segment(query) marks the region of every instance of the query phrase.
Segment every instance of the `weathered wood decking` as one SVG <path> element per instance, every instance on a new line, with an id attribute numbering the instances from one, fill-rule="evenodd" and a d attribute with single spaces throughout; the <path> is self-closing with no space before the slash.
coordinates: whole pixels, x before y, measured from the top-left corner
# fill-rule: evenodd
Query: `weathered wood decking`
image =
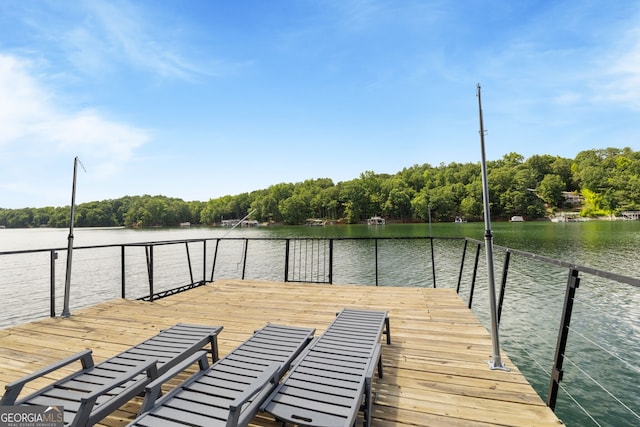
<path id="1" fill-rule="evenodd" d="M 138 301 L 118 300 L 71 312 L 73 317 L 48 319 L 0 330 L 0 384 L 4 384 L 71 354 L 86 348 L 92 349 L 96 360 L 101 361 L 178 322 L 223 325 L 224 329 L 218 337 L 221 357 L 246 339 L 253 331 L 268 322 L 315 327 L 317 336 L 330 324 L 336 312 L 345 307 L 388 309 L 391 321 L 392 345 L 383 347 L 384 378 L 375 380 L 374 426 L 507 426 L 558 425 L 562 424 L 534 391 L 517 368 L 505 355 L 503 359 L 511 372 L 490 371 L 485 363 L 491 353 L 491 336 L 452 289 L 437 289 L 296 284 L 232 280 L 220 281 L 150 303 Z M 134 400 L 104 421 L 102 425 L 123 426 L 131 420 L 141 401 Z M 254 421 L 256 426 L 279 426 L 267 417 L 258 416 Z"/>

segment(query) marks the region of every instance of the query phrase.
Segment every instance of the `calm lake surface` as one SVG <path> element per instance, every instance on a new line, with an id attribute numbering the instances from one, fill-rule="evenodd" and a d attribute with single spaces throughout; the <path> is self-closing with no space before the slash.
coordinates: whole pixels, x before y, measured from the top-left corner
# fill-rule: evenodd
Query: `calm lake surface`
<path id="1" fill-rule="evenodd" d="M 568 426 L 638 426 L 640 420 L 640 289 L 581 273 L 581 284 L 577 291 L 565 363 L 565 372 L 556 412 Z M 514 255 L 511 260 L 500 331 L 501 346 L 542 397 L 546 398 L 568 272 L 564 269 Z M 505 256 L 500 247 L 519 249 L 577 264 L 638 278 L 640 274 L 640 221 L 592 221 L 575 223 L 528 222 L 493 224 L 496 280 L 499 281 Z M 388 225 L 382 226 L 266 227 L 235 229 L 201 227 L 145 230 L 115 229 L 75 229 L 74 247 L 183 239 L 228 238 L 383 237 L 468 237 L 483 240 L 484 227 L 482 223 L 453 224 Z M 405 253 L 405 247 L 392 241 L 380 241 L 386 251 L 381 259 L 381 285 L 400 286 L 432 286 L 428 241 L 415 240 L 419 255 Z M 14 307 L 24 307 L 26 303 L 20 299 L 42 299 L 39 317 L 47 316 L 49 252 L 43 252 L 35 262 L 42 264 L 42 284 L 38 290 L 21 288 L 23 267 L 14 258 L 0 257 L 0 298 Z M 0 234 L 0 252 L 30 249 L 66 248 L 68 229 L 1 229 Z M 334 283 L 372 284 L 370 241 L 341 245 Z M 436 240 L 434 252 L 438 287 L 456 287 L 461 260 L 463 243 L 457 240 Z M 84 254 L 82 250 L 74 251 L 74 277 L 82 272 L 97 283 L 105 276 L 120 273 L 118 250 L 104 255 Z M 281 262 L 272 248 L 249 248 L 249 278 L 283 279 L 255 261 L 266 263 Z M 117 278 L 111 283 L 78 289 L 71 303 L 81 306 L 94 298 L 105 300 L 119 297 L 119 282 Z M 488 327 L 486 269 L 482 251 L 472 309 L 484 324 Z M 237 277 L 242 254 L 242 240 L 238 240 L 220 253 L 221 271 L 216 270 L 216 277 Z M 467 251 L 460 297 L 468 302 L 475 249 L 471 244 Z M 63 250 L 56 262 L 57 311 L 60 311 L 65 260 Z M 0 327 L 28 320 L 33 314 L 21 310 L 0 319 Z M 392 274 L 394 264 L 406 263 L 407 259 L 416 264 L 414 272 Z M 133 282 L 145 282 L 146 271 L 131 272 Z M 190 251 L 197 259 L 199 251 L 196 244 Z M 143 253 L 132 252 L 131 257 L 145 258 Z M 211 247 L 207 253 L 207 259 L 213 255 Z"/>

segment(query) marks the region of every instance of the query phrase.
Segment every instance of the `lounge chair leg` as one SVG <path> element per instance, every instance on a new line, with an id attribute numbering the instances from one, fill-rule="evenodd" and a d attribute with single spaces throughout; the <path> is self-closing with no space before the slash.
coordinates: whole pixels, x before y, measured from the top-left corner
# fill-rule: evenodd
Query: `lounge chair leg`
<path id="1" fill-rule="evenodd" d="M 387 340 L 387 344 L 390 345 L 391 343 L 390 326 L 390 322 L 389 317 L 386 317 L 385 320 L 385 328 L 386 330 L 382 333 L 386 334 Z"/>

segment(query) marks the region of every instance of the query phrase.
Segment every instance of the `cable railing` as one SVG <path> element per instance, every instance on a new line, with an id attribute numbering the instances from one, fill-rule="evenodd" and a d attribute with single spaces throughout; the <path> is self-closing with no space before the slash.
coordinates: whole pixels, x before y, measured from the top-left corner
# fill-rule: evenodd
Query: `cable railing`
<path id="1" fill-rule="evenodd" d="M 380 286 L 446 287 L 454 289 L 485 325 L 489 324 L 485 260 L 480 256 L 485 242 L 472 239 L 430 237 L 294 238 L 209 238 L 75 247 L 71 281 L 71 304 L 74 309 L 118 298 L 138 299 L 152 301 L 223 278 L 331 284 L 338 283 Z M 588 267 L 515 249 L 494 246 L 498 281 L 498 319 L 503 348 L 547 404 L 572 425 L 640 425 L 640 368 L 640 336 L 637 323 L 640 308 L 640 279 Z M 0 315 L 0 328 L 42 317 L 60 315 L 67 248 L 33 250 L 0 252 L 0 297 L 6 308 Z"/>
<path id="2" fill-rule="evenodd" d="M 573 420 L 572 425 L 587 426 L 591 425 L 634 426 L 639 424 L 640 370 L 638 366 L 640 337 L 637 333 L 640 297 L 640 279 L 518 250 L 494 246 L 503 261 L 501 284 L 499 291 L 500 332 L 510 356 L 550 407 L 563 419 Z M 477 254 L 483 244 L 479 240 L 467 239 L 464 245 L 476 244 L 475 258 L 467 253 L 461 264 L 461 278 L 472 276 L 468 285 L 472 290 L 478 267 Z M 478 317 L 486 317 L 485 312 L 472 307 Z M 527 287 L 524 293 L 521 283 L 534 283 L 535 287 Z M 465 267 L 471 271 L 464 276 L 462 271 Z M 547 386 L 539 380 L 547 377 Z M 530 345 L 533 340 L 538 347 Z M 469 297 L 470 308 L 473 300 Z"/>

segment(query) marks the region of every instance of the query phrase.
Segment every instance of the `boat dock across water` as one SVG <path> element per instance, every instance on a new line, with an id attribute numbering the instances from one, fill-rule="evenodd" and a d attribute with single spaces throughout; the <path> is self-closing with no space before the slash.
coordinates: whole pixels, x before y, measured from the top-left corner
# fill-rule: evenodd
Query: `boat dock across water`
<path id="1" fill-rule="evenodd" d="M 75 310 L 69 318 L 55 317 L 38 320 L 0 330 L 0 383 L 7 383 L 84 349 L 91 349 L 97 363 L 178 322 L 225 326 L 218 337 L 219 355 L 223 356 L 268 322 L 316 328 L 316 335 L 320 335 L 340 310 L 346 307 L 389 311 L 392 344 L 382 347 L 384 378 L 374 378 L 373 426 L 540 426 L 555 426 L 563 424 L 529 384 L 518 368 L 503 354 L 503 361 L 511 371 L 489 370 L 485 361 L 491 356 L 491 336 L 454 290 L 445 288 L 385 287 L 274 282 L 232 279 L 221 279 L 192 289 L 151 302 L 138 300 L 118 299 Z M 98 425 L 111 427 L 124 426 L 133 419 L 141 404 L 141 398 L 135 398 Z M 279 426 L 269 415 L 259 414 L 252 424 L 258 426 Z M 34 382 L 27 393 L 42 386 L 43 382 Z"/>

